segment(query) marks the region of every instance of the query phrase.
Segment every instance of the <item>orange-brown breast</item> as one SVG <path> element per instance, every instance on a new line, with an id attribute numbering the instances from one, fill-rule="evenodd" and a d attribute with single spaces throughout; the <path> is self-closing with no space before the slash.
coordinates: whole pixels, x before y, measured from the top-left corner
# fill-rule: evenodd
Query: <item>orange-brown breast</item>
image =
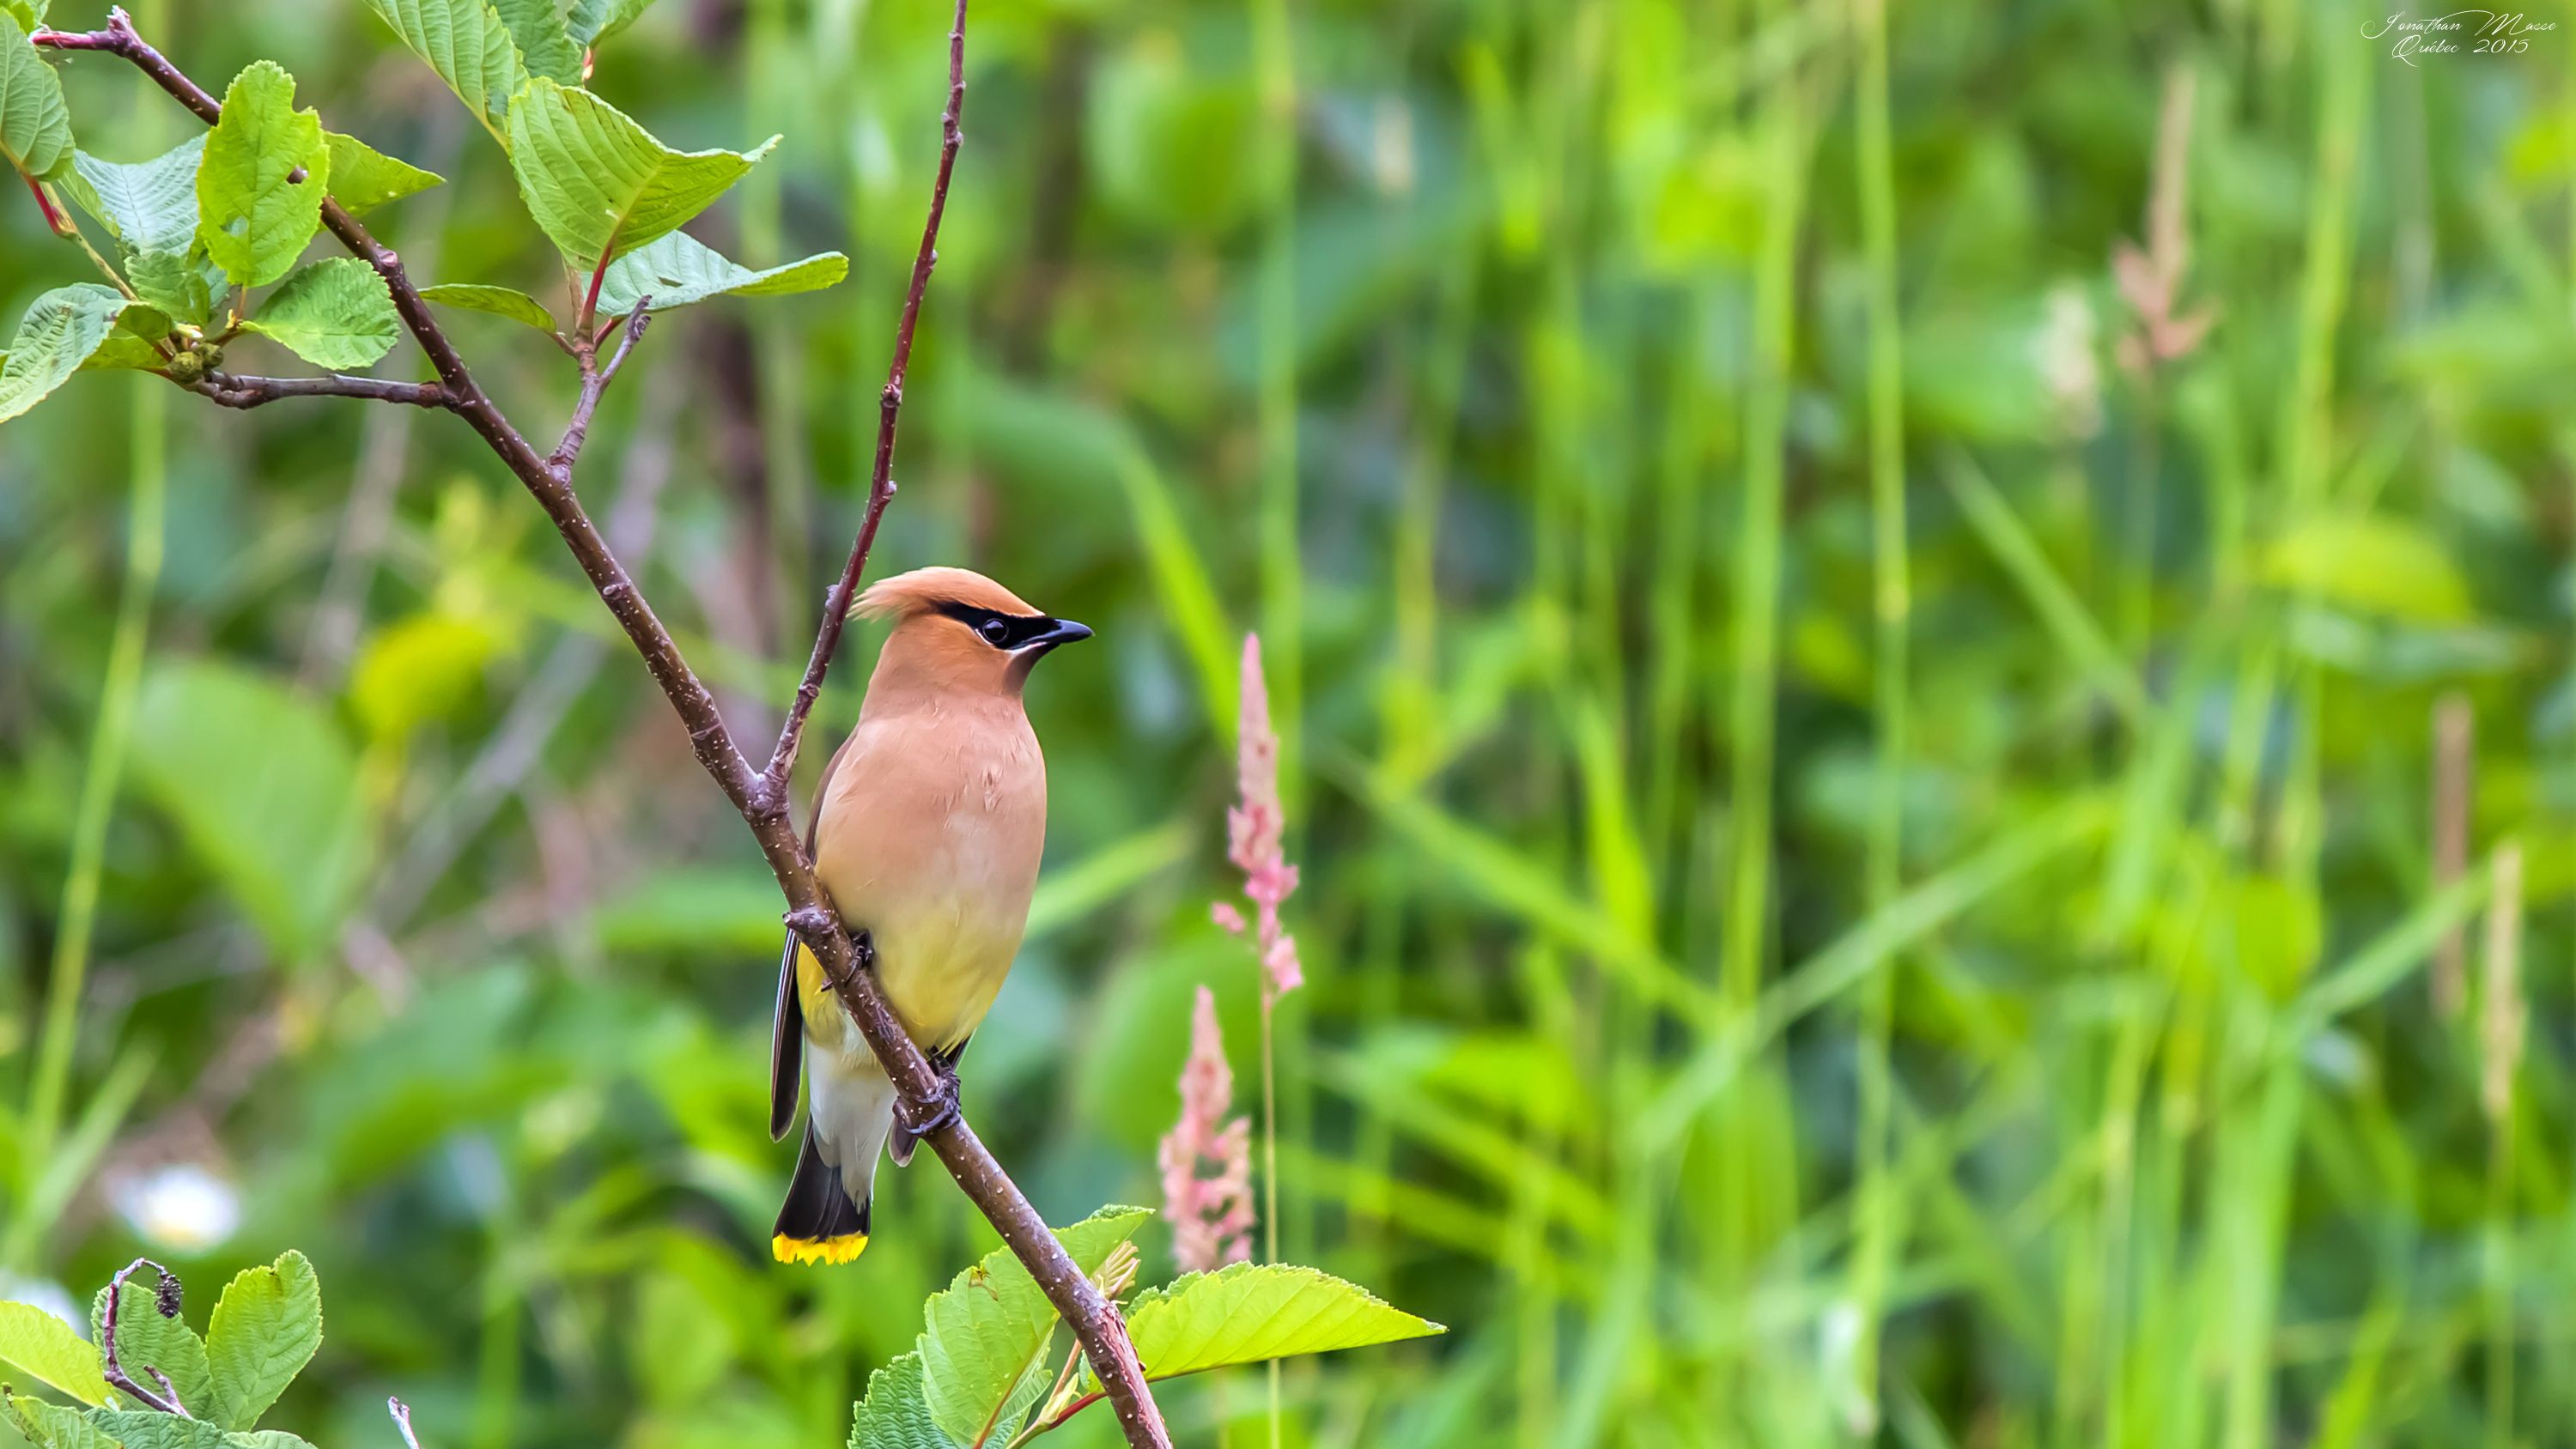
<path id="1" fill-rule="evenodd" d="M 817 875 L 850 930 L 871 932 L 885 994 L 909 1033 L 925 1050 L 952 1047 L 970 1034 L 993 1002 L 1019 946 L 1043 850 L 1047 793 L 1043 758 L 1014 692 L 887 693 L 872 686 L 866 711 L 825 791 L 816 838 Z M 840 1009 L 822 999 L 819 980 L 800 980 L 809 1039 L 846 1054 L 867 1052 Z"/>

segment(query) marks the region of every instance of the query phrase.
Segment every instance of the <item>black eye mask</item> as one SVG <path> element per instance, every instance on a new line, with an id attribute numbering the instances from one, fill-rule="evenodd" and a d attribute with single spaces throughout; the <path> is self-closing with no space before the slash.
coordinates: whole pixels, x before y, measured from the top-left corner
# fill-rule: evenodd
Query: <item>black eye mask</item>
<path id="1" fill-rule="evenodd" d="M 936 605 L 937 612 L 966 624 L 984 642 L 1004 651 L 1015 650 L 1043 637 L 1057 635 L 1061 627 L 1060 621 L 1045 615 L 1028 616 L 1014 615 L 952 601 Z"/>

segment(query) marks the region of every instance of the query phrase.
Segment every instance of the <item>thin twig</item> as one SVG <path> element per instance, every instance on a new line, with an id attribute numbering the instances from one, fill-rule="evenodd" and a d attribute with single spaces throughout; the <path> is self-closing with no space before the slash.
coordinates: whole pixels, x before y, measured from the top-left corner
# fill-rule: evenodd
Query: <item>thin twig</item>
<path id="1" fill-rule="evenodd" d="M 964 0 L 960 0 L 950 38 L 951 82 L 939 176 L 884 395 L 869 511 L 822 627 L 815 654 L 770 767 L 756 775 L 739 752 L 710 695 L 581 506 L 566 471 L 558 474 L 479 385 L 394 253 L 335 201 L 323 202 L 323 225 L 384 279 L 402 322 L 433 365 L 452 411 L 468 422 L 543 508 L 678 715 L 700 763 L 749 827 L 787 902 L 786 921 L 809 947 L 903 1099 L 926 1112 L 942 1100 L 941 1079 L 895 1018 L 846 931 L 828 909 L 789 816 L 784 778 L 846 613 L 846 603 L 890 496 L 893 426 L 912 338 L 959 140 L 956 118 L 962 104 Z M 1077 1266 L 960 1113 L 923 1138 L 1018 1257 L 1080 1341 L 1131 1445 L 1169 1449 L 1170 1441 L 1115 1305 Z M 120 8 L 102 30 L 84 33 L 40 32 L 37 43 L 60 49 L 102 50 L 121 55 L 210 125 L 220 117 L 220 104 L 138 35 Z"/>
<path id="2" fill-rule="evenodd" d="M 451 398 L 438 383 L 410 383 L 336 374 L 320 377 L 280 378 L 209 372 L 197 381 L 179 384 L 226 407 L 247 410 L 289 397 L 340 397 L 378 401 L 436 409 L 451 407 Z"/>
<path id="3" fill-rule="evenodd" d="M 896 491 L 891 472 L 904 384 L 924 296 L 937 259 L 936 242 L 962 137 L 960 125 L 964 95 L 964 26 L 968 0 L 957 0 L 949 43 L 949 93 L 942 119 L 942 150 L 927 214 L 899 321 L 887 381 L 880 394 L 880 416 L 866 510 L 843 571 L 826 598 L 825 608 L 806 670 L 761 781 L 763 795 L 784 804 L 804 732 L 845 625 L 858 580 L 862 575 L 885 509 Z"/>
<path id="4" fill-rule="evenodd" d="M 598 403 L 646 329 L 650 295 L 640 297 L 624 319 L 627 323 L 625 334 L 605 368 L 597 362 L 597 342 L 580 342 L 575 355 L 581 370 L 581 385 L 574 412 L 556 449 L 547 459 L 551 471 L 566 484 L 585 444 Z"/>
<path id="5" fill-rule="evenodd" d="M 184 1418 L 191 1417 L 166 1375 L 152 1364 L 144 1367 L 162 1387 L 159 1395 L 137 1383 L 121 1365 L 118 1343 L 118 1326 L 124 1286 L 133 1274 L 148 1267 L 159 1276 L 156 1303 L 169 1318 L 178 1315 L 177 1279 L 168 1269 L 148 1258 L 138 1258 L 113 1276 L 100 1326 L 102 1375 L 109 1384 L 150 1409 Z"/>
<path id="6" fill-rule="evenodd" d="M 412 1424 L 411 1412 L 407 1405 L 397 1397 L 389 1397 L 387 1401 L 389 1412 L 398 1429 L 401 1437 L 408 1449 L 421 1449 Z"/>

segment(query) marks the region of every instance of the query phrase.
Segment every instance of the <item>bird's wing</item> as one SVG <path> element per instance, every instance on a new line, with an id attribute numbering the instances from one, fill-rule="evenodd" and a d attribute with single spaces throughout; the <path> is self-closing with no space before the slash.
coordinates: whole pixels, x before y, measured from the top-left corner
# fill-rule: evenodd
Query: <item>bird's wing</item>
<path id="1" fill-rule="evenodd" d="M 794 1120 L 798 1095 L 803 1023 L 797 975 L 798 938 L 790 929 L 783 945 L 773 1023 L 770 1130 L 774 1141 L 782 1139 Z M 847 740 L 831 756 L 817 785 L 803 844 L 809 862 L 813 859 L 822 803 L 834 774 L 850 746 Z"/>

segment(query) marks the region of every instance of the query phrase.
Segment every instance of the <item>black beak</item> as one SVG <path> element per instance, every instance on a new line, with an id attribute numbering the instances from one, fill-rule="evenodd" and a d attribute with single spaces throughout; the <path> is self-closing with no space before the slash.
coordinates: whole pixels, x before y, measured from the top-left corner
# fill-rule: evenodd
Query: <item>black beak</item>
<path id="1" fill-rule="evenodd" d="M 1023 646 L 1023 651 L 1047 652 L 1058 646 L 1092 638 L 1093 632 L 1088 626 L 1074 621 L 1058 619 L 1053 621 L 1049 629 L 1032 637 Z"/>

